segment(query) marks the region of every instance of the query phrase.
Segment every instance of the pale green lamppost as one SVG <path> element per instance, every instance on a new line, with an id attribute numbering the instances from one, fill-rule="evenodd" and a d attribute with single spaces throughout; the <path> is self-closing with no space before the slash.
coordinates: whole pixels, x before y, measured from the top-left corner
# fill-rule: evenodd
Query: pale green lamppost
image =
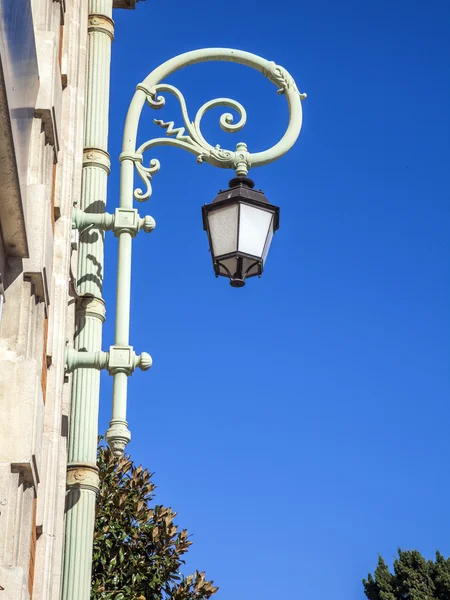
<path id="1" fill-rule="evenodd" d="M 153 359 L 146 353 L 137 356 L 129 342 L 132 239 L 141 229 L 148 233 L 155 228 L 155 221 L 149 216 L 141 218 L 133 205 L 133 199 L 142 202 L 148 200 L 152 193 L 151 179 L 160 167 L 159 161 L 153 158 L 144 167 L 143 156 L 147 150 L 160 145 L 177 146 L 195 154 L 198 163 L 206 162 L 217 167 L 234 169 L 236 176 L 230 183 L 230 188 L 218 195 L 214 202 L 203 207 L 203 223 L 208 235 L 215 275 L 229 277 L 232 287 L 243 287 L 247 278 L 261 275 L 274 231 L 278 228 L 278 207 L 271 205 L 262 193 L 253 189 L 253 183 L 247 176 L 250 168 L 269 164 L 284 155 L 297 140 L 302 124 L 301 100 L 306 96 L 300 93 L 291 75 L 283 68 L 254 54 L 233 49 L 213 48 L 187 52 L 166 62 L 153 71 L 137 87 L 126 117 L 121 155 L 120 206 L 113 214 L 93 214 L 74 209 L 74 228 L 81 230 L 91 227 L 101 230 L 112 230 L 119 239 L 116 308 L 115 343 L 106 351 L 87 352 L 69 348 L 67 352 L 67 372 L 77 369 L 106 369 L 114 377 L 112 417 L 106 438 L 114 454 L 120 457 L 131 437 L 126 418 L 127 394 L 127 382 L 136 367 L 146 370 L 150 368 Z M 235 109 L 240 117 L 235 124 L 230 113 L 223 114 L 220 119 L 221 128 L 227 132 L 239 132 L 246 124 L 246 111 L 240 103 L 228 98 L 219 98 L 206 103 L 198 110 L 193 122 L 189 117 L 184 97 L 176 87 L 161 82 L 168 76 L 186 66 L 208 61 L 225 61 L 243 64 L 260 72 L 277 86 L 279 94 L 285 96 L 289 110 L 289 123 L 281 140 L 271 148 L 262 152 L 250 153 L 245 143 L 240 142 L 233 151 L 210 145 L 203 136 L 201 129 L 202 116 L 211 108 L 221 106 Z M 156 110 L 165 105 L 164 92 L 174 95 L 180 102 L 184 125 L 176 128 L 174 123 L 155 119 L 155 123 L 165 129 L 167 137 L 154 138 L 136 147 L 139 120 L 145 104 Z M 71 526 L 71 536 L 66 545 L 67 564 L 81 564 L 73 554 L 83 547 L 85 554 L 89 545 L 77 543 L 77 536 L 92 535 L 94 514 L 91 503 L 86 511 L 78 507 L 80 526 Z M 69 576 L 86 578 L 90 576 L 89 569 L 81 568 Z M 135 168 L 145 186 L 144 190 L 134 187 Z M 79 476 L 86 479 L 85 488 L 95 490 L 95 481 L 90 484 L 84 472 Z M 86 496 L 80 495 L 77 503 L 92 502 Z M 74 593 L 66 593 L 67 598 L 75 598 Z M 86 444 L 92 444 L 93 440 L 86 440 Z M 87 584 L 79 588 L 89 589 Z"/>

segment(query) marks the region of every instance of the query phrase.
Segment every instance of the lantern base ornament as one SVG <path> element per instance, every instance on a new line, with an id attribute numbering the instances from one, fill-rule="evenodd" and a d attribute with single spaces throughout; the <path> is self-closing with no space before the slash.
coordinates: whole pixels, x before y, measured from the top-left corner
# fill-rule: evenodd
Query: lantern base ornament
<path id="1" fill-rule="evenodd" d="M 245 279 L 239 279 L 235 277 L 232 277 L 230 280 L 230 284 L 232 287 L 239 288 L 245 286 Z"/>

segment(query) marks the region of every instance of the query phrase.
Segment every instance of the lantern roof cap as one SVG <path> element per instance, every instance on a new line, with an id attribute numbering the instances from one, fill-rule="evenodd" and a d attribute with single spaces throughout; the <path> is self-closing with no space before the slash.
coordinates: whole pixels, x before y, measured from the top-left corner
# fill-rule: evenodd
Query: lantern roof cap
<path id="1" fill-rule="evenodd" d="M 242 177 L 236 177 L 230 180 L 229 183 L 229 187 L 232 188 L 242 186 L 247 187 L 253 189 L 255 184 L 253 180 L 251 178 L 240 176 Z"/>
<path id="2" fill-rule="evenodd" d="M 239 199 L 253 201 L 270 205 L 270 203 L 264 194 L 262 190 L 257 190 L 253 189 L 255 184 L 252 179 L 245 177 L 237 177 L 230 180 L 228 189 L 219 191 L 219 192 L 213 203 L 229 200 Z"/>

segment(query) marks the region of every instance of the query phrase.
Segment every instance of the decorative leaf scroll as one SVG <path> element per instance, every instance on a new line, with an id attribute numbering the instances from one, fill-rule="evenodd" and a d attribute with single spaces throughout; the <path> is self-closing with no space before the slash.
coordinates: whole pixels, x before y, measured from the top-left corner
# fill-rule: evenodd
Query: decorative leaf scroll
<path id="1" fill-rule="evenodd" d="M 299 95 L 301 100 L 305 99 L 307 95 L 298 91 L 296 84 L 294 80 L 290 74 L 282 67 L 271 61 L 269 69 L 263 71 L 263 74 L 274 84 L 280 88 L 277 91 L 278 94 L 284 94 L 287 90 L 291 89 Z"/>

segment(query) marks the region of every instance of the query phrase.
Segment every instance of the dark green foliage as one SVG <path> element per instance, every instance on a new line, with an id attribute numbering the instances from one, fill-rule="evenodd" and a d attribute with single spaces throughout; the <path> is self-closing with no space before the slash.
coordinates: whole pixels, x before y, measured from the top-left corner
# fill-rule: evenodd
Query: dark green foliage
<path id="1" fill-rule="evenodd" d="M 187 530 L 179 531 L 173 521 L 176 515 L 170 508 L 151 504 L 155 487 L 151 480 L 151 474 L 140 466 L 136 468 L 128 455 L 117 461 L 108 448 L 100 447 L 98 451 L 98 460 L 100 487 L 97 503 L 94 543 L 92 585 L 91 598 L 97 600 L 208 600 L 218 589 L 205 579 L 205 574 L 197 572 L 187 577 L 179 572 L 184 562 L 183 557 L 191 544 Z"/>
<path id="2" fill-rule="evenodd" d="M 394 562 L 394 573 L 390 572 L 382 557 L 379 557 L 378 564 L 373 577 L 370 573 L 367 580 L 363 580 L 365 594 L 369 600 L 450 600 L 450 559 L 446 559 L 437 551 L 436 556 L 436 561 L 426 561 L 418 551 L 403 551 L 399 549 L 398 556 Z"/>

